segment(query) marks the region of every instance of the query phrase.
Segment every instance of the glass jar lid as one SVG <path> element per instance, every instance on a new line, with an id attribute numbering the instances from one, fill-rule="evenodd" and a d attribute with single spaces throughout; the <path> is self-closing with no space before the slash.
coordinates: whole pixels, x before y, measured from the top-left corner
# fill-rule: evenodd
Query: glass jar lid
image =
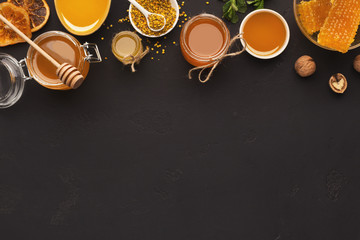
<path id="1" fill-rule="evenodd" d="M 23 72 L 21 61 L 20 63 L 14 58 L 8 54 L 0 53 L 0 108 L 7 108 L 11 106 L 17 102 L 20 98 L 23 92 L 26 78 Z"/>

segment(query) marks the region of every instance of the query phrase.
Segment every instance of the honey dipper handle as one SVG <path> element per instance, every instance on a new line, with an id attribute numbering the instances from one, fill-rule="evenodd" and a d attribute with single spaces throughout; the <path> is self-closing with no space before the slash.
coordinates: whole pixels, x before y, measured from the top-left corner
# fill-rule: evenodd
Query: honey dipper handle
<path id="1" fill-rule="evenodd" d="M 46 58 L 54 65 L 58 68 L 60 67 L 60 64 L 53 58 L 29 38 L 15 26 L 9 21 L 1 14 L 0 15 L 0 19 L 14 31 L 22 38 L 34 48 L 41 54 Z"/>

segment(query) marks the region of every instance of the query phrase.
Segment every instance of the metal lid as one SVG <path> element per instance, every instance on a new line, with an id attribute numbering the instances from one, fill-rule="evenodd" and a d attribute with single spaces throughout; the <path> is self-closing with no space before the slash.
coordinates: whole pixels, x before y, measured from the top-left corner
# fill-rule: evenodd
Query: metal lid
<path id="1" fill-rule="evenodd" d="M 17 102 L 20 98 L 23 92 L 26 78 L 24 74 L 20 63 L 14 58 L 8 54 L 0 53 L 0 108 L 7 108 L 11 106 Z"/>

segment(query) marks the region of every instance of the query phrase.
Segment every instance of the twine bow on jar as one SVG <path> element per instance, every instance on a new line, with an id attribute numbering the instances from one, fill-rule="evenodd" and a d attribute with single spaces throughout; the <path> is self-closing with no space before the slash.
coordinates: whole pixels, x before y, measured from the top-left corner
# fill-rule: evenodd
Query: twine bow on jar
<path id="1" fill-rule="evenodd" d="M 237 40 L 242 40 L 244 43 L 244 47 L 239 51 L 233 53 L 229 53 L 225 52 L 224 54 L 220 56 L 215 59 L 213 59 L 211 63 L 197 67 L 192 68 L 189 72 L 188 75 L 189 79 L 192 79 L 192 73 L 197 70 L 201 70 L 200 71 L 198 75 L 198 78 L 201 83 L 206 83 L 211 77 L 213 73 L 216 68 L 221 62 L 224 59 L 228 57 L 232 57 L 237 56 L 241 54 L 245 51 L 246 51 L 246 47 L 247 45 L 245 39 L 241 36 L 244 34 L 240 33 L 239 34 L 232 38 L 229 44 L 228 52 L 229 52 L 231 48 Z M 211 68 L 205 79 L 202 79 L 202 75 L 204 71 L 209 68 Z"/>
<path id="2" fill-rule="evenodd" d="M 141 60 L 143 58 L 149 53 L 149 49 L 148 45 L 144 51 L 135 56 L 131 55 L 126 56 L 121 62 L 125 65 L 130 65 L 131 63 L 131 68 L 132 72 L 136 72 L 135 65 L 136 64 L 138 64 Z"/>
<path id="3" fill-rule="evenodd" d="M 130 31 L 122 31 L 114 36 L 112 42 L 112 51 L 115 57 L 121 62 L 125 65 L 131 65 L 132 72 L 136 72 L 135 64 L 139 64 L 142 59 L 149 53 L 149 46 L 146 47 L 145 51 L 143 51 L 143 46 L 141 42 L 141 38 L 135 33 Z M 135 45 L 134 50 L 132 45 Z"/>

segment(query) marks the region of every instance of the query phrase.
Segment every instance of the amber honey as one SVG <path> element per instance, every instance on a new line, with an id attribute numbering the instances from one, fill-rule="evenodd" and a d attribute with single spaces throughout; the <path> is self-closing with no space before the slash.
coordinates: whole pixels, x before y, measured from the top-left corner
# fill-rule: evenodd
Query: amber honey
<path id="1" fill-rule="evenodd" d="M 87 76 L 89 69 L 89 62 L 84 60 L 84 51 L 79 44 L 69 37 L 69 35 L 61 34 L 57 34 L 55 32 L 48 34 L 36 42 L 39 46 L 60 63 L 68 63 L 78 68 L 85 78 Z M 27 58 L 30 73 L 33 75 L 34 79 L 44 86 L 53 89 L 61 90 L 65 90 L 69 89 L 67 86 L 63 85 L 57 76 L 56 73 L 57 68 L 49 61 L 38 52 L 31 48 L 28 54 L 28 60 Z"/>
<path id="2" fill-rule="evenodd" d="M 196 22 L 190 27 L 189 32 L 186 37 L 186 41 L 188 42 L 189 47 L 191 51 L 200 56 L 209 56 L 216 55 L 221 49 L 224 44 L 224 38 L 223 33 L 218 25 L 210 20 L 206 19 L 203 19 Z"/>
<path id="3" fill-rule="evenodd" d="M 281 50 L 286 42 L 287 38 L 287 30 L 285 25 L 281 18 L 276 14 L 272 12 L 266 11 L 259 11 L 249 17 L 244 23 L 242 30 L 244 39 L 245 39 L 248 51 L 249 51 L 258 56 L 269 56 L 274 54 Z"/>
<path id="4" fill-rule="evenodd" d="M 98 29 L 102 24 L 105 20 L 108 14 L 111 4 L 111 0 L 55 0 L 55 4 L 58 16 L 60 20 L 67 30 L 74 34 L 79 35 L 87 35 L 92 33 Z"/>
<path id="5" fill-rule="evenodd" d="M 180 39 L 180 43 L 183 56 L 188 62 L 194 66 L 202 66 L 208 64 L 228 50 L 230 39 L 230 35 L 229 31 L 226 26 L 221 19 L 209 14 L 202 14 L 193 18 L 188 22 L 187 22 L 182 31 Z"/>

